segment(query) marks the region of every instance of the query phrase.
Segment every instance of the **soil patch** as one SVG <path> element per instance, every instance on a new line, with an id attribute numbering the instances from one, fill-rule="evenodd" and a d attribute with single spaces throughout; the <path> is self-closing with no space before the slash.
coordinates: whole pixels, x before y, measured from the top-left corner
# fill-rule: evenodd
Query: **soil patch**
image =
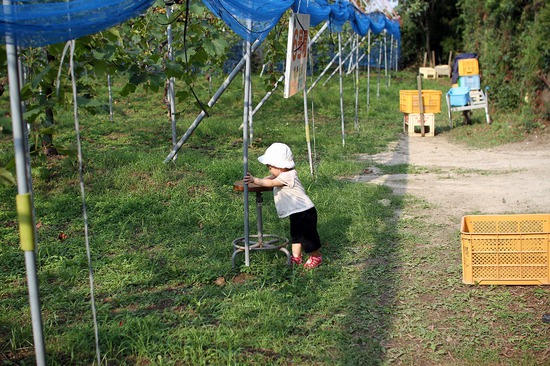
<path id="1" fill-rule="evenodd" d="M 445 135 L 437 135 L 433 137 L 403 137 L 397 142 L 388 147 L 388 151 L 374 155 L 361 155 L 360 159 L 373 163 L 385 165 L 409 164 L 411 173 L 403 174 L 383 174 L 375 165 L 365 170 L 365 174 L 353 177 L 356 181 L 387 185 L 397 194 L 409 194 L 423 198 L 454 219 L 469 214 L 542 213 L 550 213 L 550 134 L 532 136 L 523 142 L 487 149 L 474 149 L 455 144 L 449 142 Z"/>

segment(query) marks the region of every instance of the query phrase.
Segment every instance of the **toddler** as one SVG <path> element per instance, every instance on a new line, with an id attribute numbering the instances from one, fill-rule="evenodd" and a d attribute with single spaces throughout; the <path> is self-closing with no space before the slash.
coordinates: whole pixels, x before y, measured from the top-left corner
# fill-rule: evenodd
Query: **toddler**
<path id="1" fill-rule="evenodd" d="M 305 262 L 304 267 L 309 269 L 317 267 L 322 263 L 321 244 L 317 229 L 317 212 L 313 203 L 306 193 L 298 177 L 290 148 L 284 143 L 273 143 L 257 161 L 267 166 L 271 174 L 264 178 L 257 178 L 247 173 L 244 178 L 244 183 L 250 183 L 266 187 L 273 187 L 274 200 L 278 216 L 281 218 L 290 217 L 290 230 L 292 245 L 292 253 L 291 262 L 297 265 L 302 264 L 302 250 L 309 254 L 309 259 Z"/>

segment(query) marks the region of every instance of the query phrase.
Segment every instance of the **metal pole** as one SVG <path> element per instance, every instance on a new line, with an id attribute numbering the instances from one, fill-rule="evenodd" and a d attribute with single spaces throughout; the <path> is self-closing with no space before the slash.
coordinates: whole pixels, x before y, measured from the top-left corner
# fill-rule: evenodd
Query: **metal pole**
<path id="1" fill-rule="evenodd" d="M 369 28 L 368 33 L 368 38 L 367 57 L 368 55 L 367 62 L 367 117 L 368 115 L 370 104 L 370 73 L 371 53 L 371 32 Z"/>
<path id="2" fill-rule="evenodd" d="M 238 74 L 242 68 L 245 64 L 247 58 L 245 54 L 242 58 L 209 101 L 207 104 L 211 108 L 218 100 L 233 80 Z M 206 113 L 203 109 L 199 114 L 183 136 L 173 148 L 169 155 L 165 158 L 164 163 L 168 163 L 176 154 L 203 119 L 206 115 Z M 253 52 L 259 47 L 260 43 L 257 39 L 252 46 L 251 52 Z"/>
<path id="3" fill-rule="evenodd" d="M 310 173 L 313 177 L 314 171 L 313 162 L 309 124 L 308 106 L 307 99 L 307 59 L 306 61 L 306 75 L 304 79 L 303 97 L 304 103 L 304 111 L 305 125 L 306 141 L 307 145 L 310 168 Z M 313 43 L 317 40 L 320 35 L 324 30 L 329 23 L 325 23 L 325 24 L 312 40 L 308 42 L 307 51 L 307 56 L 311 61 L 311 47 Z M 310 71 L 313 73 L 313 70 Z"/>
<path id="4" fill-rule="evenodd" d="M 347 62 L 353 55 L 353 51 L 354 53 L 358 48 L 358 46 L 353 46 L 349 54 L 344 58 L 342 62 L 343 64 Z M 339 69 L 337 67 L 325 81 L 324 83 L 323 81 L 323 86 L 327 84 L 330 79 L 334 76 Z M 347 76 L 352 70 L 353 72 L 353 66 L 350 71 L 346 72 Z M 364 36 L 359 43 L 360 44 L 363 42 L 364 38 Z M 343 47 L 344 47 L 348 44 L 346 43 Z M 335 56 L 336 57 L 338 57 L 339 54 Z"/>
<path id="5" fill-rule="evenodd" d="M 358 62 L 360 62 L 364 59 L 363 58 L 368 54 L 364 53 L 358 58 Z M 355 71 L 355 65 L 352 69 L 352 71 Z"/>
<path id="6" fill-rule="evenodd" d="M 344 147 L 345 145 L 345 136 L 344 115 L 343 94 L 343 77 L 342 72 L 343 74 L 342 65 L 342 56 L 341 58 L 342 50 L 341 37 L 341 33 L 338 33 L 339 56 L 339 74 L 340 78 L 339 82 L 340 86 L 340 99 L 341 119 L 342 139 L 342 143 Z"/>
<path id="7" fill-rule="evenodd" d="M 250 140 L 249 143 L 251 144 L 253 140 L 254 136 L 253 127 L 253 117 L 254 113 L 252 108 L 253 104 L 252 83 L 248 82 L 249 91 L 248 92 L 248 110 L 249 116 L 248 114 L 249 132 L 249 136 Z"/>
<path id="8" fill-rule="evenodd" d="M 111 77 L 110 72 L 107 76 L 108 86 L 108 91 L 109 105 L 109 109 L 110 113 L 109 114 L 111 123 L 112 121 L 113 123 L 113 107 L 112 88 Z"/>
<path id="9" fill-rule="evenodd" d="M 23 132 L 26 137 L 24 140 L 25 146 L 24 146 L 26 157 L 26 161 L 29 162 L 31 161 L 30 154 L 29 140 L 30 132 L 31 125 L 23 120 L 22 127 L 23 125 Z M 26 174 L 28 181 L 27 187 L 28 185 L 31 195 L 31 201 L 33 209 L 33 217 L 36 216 L 34 207 L 34 203 L 33 199 L 34 195 L 33 191 L 32 176 L 30 162 L 26 169 Z M 19 87 L 24 84 L 26 79 L 25 72 L 25 68 L 22 61 L 20 57 L 17 57 L 18 67 L 19 83 Z M 27 108 L 26 107 L 25 102 L 21 100 L 21 112 L 23 116 Z M 35 230 L 34 230 L 36 235 L 36 228 Z"/>
<path id="10" fill-rule="evenodd" d="M 259 192 L 256 192 L 256 204 L 257 226 L 257 234 L 259 247 L 262 247 L 263 243 L 263 225 L 262 212 L 263 200 L 261 191 L 257 191 Z"/>
<path id="11" fill-rule="evenodd" d="M 280 77 L 276 82 L 274 85 L 274 86 L 271 91 L 267 92 L 265 96 L 263 98 L 254 109 L 252 112 L 252 116 L 256 114 L 256 113 L 267 100 L 274 92 L 277 88 L 279 84 L 279 83 L 283 81 L 285 76 L 284 77 L 284 74 L 280 76 Z"/>
<path id="12" fill-rule="evenodd" d="M 352 72 L 354 64 L 354 62 L 353 55 L 357 45 L 356 38 L 356 37 L 351 36 L 349 37 L 353 40 L 352 43 L 350 52 L 348 56 L 350 56 L 351 57 L 347 57 L 346 60 L 350 59 L 349 60 L 347 68 L 346 75 L 348 75 Z M 346 62 L 345 60 L 344 63 Z"/>
<path id="13" fill-rule="evenodd" d="M 328 27 L 328 22 L 325 22 L 325 23 L 312 39 L 310 41 L 308 45 L 308 47 L 311 47 L 318 39 L 322 34 Z"/>
<path id="14" fill-rule="evenodd" d="M 252 112 L 253 117 L 256 113 L 261 107 L 271 96 L 277 88 L 279 83 L 283 81 L 285 76 L 284 77 L 284 73 L 276 82 L 273 87 L 271 91 L 267 92 L 265 96 L 263 98 L 254 109 Z M 308 49 L 314 44 L 321 35 L 327 28 L 328 26 L 328 22 L 326 22 L 323 26 L 310 41 L 308 45 Z M 308 91 L 309 93 L 309 88 Z"/>
<path id="15" fill-rule="evenodd" d="M 339 72 L 339 68 L 337 66 L 329 76 L 323 83 L 322 86 L 325 86 L 336 73 Z M 342 64 L 344 64 L 352 57 L 353 53 L 349 53 L 342 61 Z M 352 51 L 353 52 L 354 48 Z"/>
<path id="16" fill-rule="evenodd" d="M 421 136 L 425 138 L 424 123 L 424 112 L 422 94 L 421 75 L 417 75 L 417 85 L 419 101 L 420 121 Z"/>
<path id="17" fill-rule="evenodd" d="M 245 57 L 246 61 L 245 74 L 244 97 L 243 120 L 243 176 L 247 174 L 248 170 L 248 159 L 249 131 L 248 131 L 250 112 L 250 95 L 251 86 L 250 88 L 251 80 L 251 47 L 250 42 L 246 41 L 246 55 Z M 248 185 L 244 184 L 244 225 L 245 257 L 245 266 L 250 266 L 250 253 L 249 242 L 250 238 L 249 233 L 249 206 L 248 202 L 249 194 Z"/>
<path id="18" fill-rule="evenodd" d="M 304 108 L 305 126 L 306 138 L 308 153 L 310 168 L 310 174 L 312 175 L 314 174 L 313 161 L 312 156 L 311 143 L 309 127 L 309 118 L 308 114 L 307 97 L 307 92 L 305 87 L 304 86 L 303 92 Z"/>
<path id="19" fill-rule="evenodd" d="M 385 76 L 388 81 L 388 67 L 387 50 L 387 33 L 388 32 L 384 31 L 384 56 Z M 386 89 L 388 89 L 388 82 L 386 84 Z"/>
<path id="20" fill-rule="evenodd" d="M 339 56 L 340 58 L 341 53 L 339 51 L 332 59 L 329 63 L 325 68 L 324 70 L 312 84 L 308 89 L 307 91 L 308 93 L 315 87 L 318 82 L 324 75 L 332 65 Z M 349 39 L 344 46 L 345 47 L 351 40 L 352 39 Z"/>
<path id="21" fill-rule="evenodd" d="M 395 43 L 395 69 L 396 73 L 398 71 L 398 67 L 399 51 L 399 42 L 396 38 Z"/>
<path id="22" fill-rule="evenodd" d="M 356 95 L 355 102 L 355 128 L 357 131 L 359 127 L 358 122 L 358 114 L 359 92 L 359 37 L 356 33 L 356 39 L 357 45 L 356 49 L 355 70 L 355 92 L 356 90 L 355 97 Z"/>
<path id="23" fill-rule="evenodd" d="M 310 171 L 314 171 L 312 172 L 315 173 L 314 161 L 316 160 L 316 152 L 315 129 L 314 106 L 313 94 L 312 93 L 311 102 L 311 112 L 312 120 L 313 142 L 313 150 L 310 162 Z M 309 48 L 308 50 L 309 60 L 308 58 L 311 74 L 312 76 L 314 72 L 313 63 L 313 58 L 311 55 L 311 46 L 314 42 L 310 42 Z M 307 97 L 307 90 L 305 94 Z M 309 114 L 308 116 L 308 122 L 309 120 Z M 306 88 L 303 89 L 306 90 Z"/>
<path id="24" fill-rule="evenodd" d="M 378 41 L 379 58 L 378 56 L 378 68 L 377 87 L 377 96 L 379 99 L 380 95 L 380 84 L 381 72 L 382 52 L 382 43 L 380 39 Z"/>
<path id="25" fill-rule="evenodd" d="M 168 97 L 170 105 L 170 114 L 172 133 L 172 141 L 174 147 L 177 142 L 176 114 L 175 101 L 175 77 L 170 77 L 168 84 Z M 173 36 L 172 35 L 172 27 L 170 22 L 167 27 L 168 56 L 168 58 L 171 62 L 174 59 L 172 45 Z M 166 8 L 166 15 L 169 20 L 172 13 L 173 0 L 165 0 Z M 173 158 L 174 160 L 177 158 L 177 154 L 174 154 Z"/>
<path id="26" fill-rule="evenodd" d="M 33 206 L 29 178 L 27 174 L 27 166 L 31 164 L 27 159 L 25 148 L 27 141 L 21 110 L 20 90 L 17 55 L 14 36 L 8 33 L 6 37 L 6 50 L 8 67 L 10 102 L 13 132 L 18 192 L 16 199 L 20 234 L 21 248 L 24 252 L 33 332 L 33 336 L 36 356 L 36 364 L 40 366 L 46 365 L 46 361 L 41 312 L 39 289 L 36 267 L 36 252 L 35 219 L 33 213 Z M 10 0 L 3 0 L 3 5 L 10 5 Z"/>
<path id="27" fill-rule="evenodd" d="M 391 35 L 390 40 L 390 50 L 389 65 L 388 84 L 389 87 L 391 84 L 391 70 L 392 66 L 393 48 L 393 43 L 394 45 L 393 39 L 393 35 Z"/>

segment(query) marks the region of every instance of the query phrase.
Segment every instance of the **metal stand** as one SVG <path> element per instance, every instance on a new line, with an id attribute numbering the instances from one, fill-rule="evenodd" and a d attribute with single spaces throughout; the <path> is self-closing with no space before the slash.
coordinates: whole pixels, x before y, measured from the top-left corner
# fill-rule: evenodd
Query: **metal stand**
<path id="1" fill-rule="evenodd" d="M 487 124 L 491 124 L 491 120 L 489 114 L 488 102 L 488 98 L 487 87 L 485 92 L 482 90 L 470 90 L 470 101 L 468 105 L 459 107 L 452 107 L 450 104 L 450 98 L 448 94 L 446 97 L 450 127 L 453 128 L 454 126 L 452 119 L 452 112 L 458 111 L 462 111 L 464 118 L 464 124 L 471 124 L 471 111 L 475 109 L 485 109 L 486 120 Z"/>
<path id="2" fill-rule="evenodd" d="M 290 241 L 287 238 L 280 236 L 268 234 L 263 234 L 262 204 L 263 205 L 262 191 L 271 191 L 272 187 L 264 187 L 255 185 L 250 183 L 248 187 L 249 192 L 256 192 L 257 224 L 257 235 L 249 235 L 249 243 L 246 246 L 246 237 L 240 237 L 232 241 L 234 251 L 232 257 L 232 268 L 235 268 L 235 259 L 238 253 L 249 251 L 271 251 L 276 250 L 284 252 L 287 257 L 287 264 L 290 265 L 291 261 L 290 253 L 286 247 Z M 244 191 L 244 181 L 238 181 L 234 183 L 234 191 Z M 250 239 L 254 239 L 255 241 L 250 240 Z"/>

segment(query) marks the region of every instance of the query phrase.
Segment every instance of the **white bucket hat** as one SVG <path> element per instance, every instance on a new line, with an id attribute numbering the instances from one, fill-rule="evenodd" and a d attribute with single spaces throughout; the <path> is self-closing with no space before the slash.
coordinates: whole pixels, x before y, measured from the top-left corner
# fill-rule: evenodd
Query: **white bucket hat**
<path id="1" fill-rule="evenodd" d="M 279 168 L 285 168 L 290 169 L 295 167 L 295 164 L 293 160 L 293 155 L 290 148 L 286 144 L 280 143 L 273 143 L 266 151 L 263 155 L 258 158 L 259 162 L 265 165 L 270 165 Z"/>

